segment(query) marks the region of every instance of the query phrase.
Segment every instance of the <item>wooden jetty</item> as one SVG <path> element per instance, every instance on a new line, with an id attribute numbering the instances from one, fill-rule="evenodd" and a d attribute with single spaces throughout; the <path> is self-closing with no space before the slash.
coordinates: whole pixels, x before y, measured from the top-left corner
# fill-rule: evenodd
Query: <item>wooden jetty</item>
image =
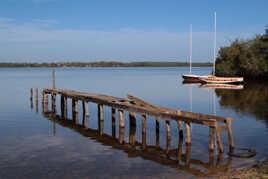
<path id="1" fill-rule="evenodd" d="M 102 144 L 102 145 L 111 147 L 114 149 L 122 151 L 128 154 L 128 158 L 133 158 L 140 157 L 146 160 L 149 160 L 165 166 L 184 171 L 193 175 L 201 177 L 210 176 L 218 173 L 219 172 L 224 172 L 230 170 L 232 166 L 232 157 L 228 156 L 227 160 L 223 160 L 223 153 L 219 152 L 215 161 L 214 156 L 214 152 L 210 151 L 208 156 L 209 158 L 207 162 L 205 162 L 196 159 L 192 159 L 191 154 L 191 145 L 186 145 L 185 153 L 183 150 L 183 139 L 179 138 L 178 147 L 174 149 L 170 149 L 170 139 L 167 135 L 167 145 L 166 149 L 162 149 L 159 145 L 159 130 L 156 130 L 156 145 L 147 145 L 146 141 L 143 137 L 141 142 L 136 141 L 136 125 L 133 125 L 129 119 L 129 137 L 128 142 L 124 142 L 124 127 L 120 127 L 119 132 L 119 139 L 116 138 L 115 131 L 115 118 L 116 117 L 112 116 L 112 135 L 104 134 L 103 131 L 103 121 L 99 120 L 99 129 L 91 129 L 85 121 L 89 119 L 88 116 L 83 116 L 83 120 L 81 125 L 75 121 L 61 116 L 51 111 L 47 111 L 42 113 L 46 118 L 54 123 L 72 130 L 78 133 L 83 136 Z M 54 134 L 56 130 L 54 124 L 53 133 Z"/>
<path id="2" fill-rule="evenodd" d="M 136 113 L 142 115 L 142 138 L 146 139 L 146 120 L 148 120 L 145 116 L 150 116 L 155 117 L 156 121 L 156 131 L 159 127 L 159 120 L 165 120 L 166 122 L 167 136 L 170 140 L 171 135 L 170 132 L 170 121 L 172 120 L 176 121 L 178 126 L 180 137 L 183 137 L 183 128 L 182 123 L 185 122 L 185 131 L 186 135 L 185 140 L 187 145 L 191 145 L 191 123 L 195 123 L 207 126 L 209 127 L 209 150 L 214 151 L 214 136 L 216 136 L 216 140 L 218 145 L 219 153 L 224 151 L 220 133 L 223 130 L 227 130 L 229 142 L 229 146 L 230 150 L 234 150 L 234 143 L 232 133 L 232 118 L 221 117 L 219 116 L 188 112 L 185 111 L 169 109 L 152 105 L 140 99 L 129 94 L 127 95 L 128 99 L 110 96 L 99 94 L 91 94 L 87 93 L 68 90 L 58 89 L 55 88 L 55 82 L 53 81 L 53 89 L 44 88 L 42 92 L 42 97 L 43 111 L 48 113 L 48 95 L 52 96 L 51 97 L 51 104 L 52 112 L 56 114 L 56 95 L 60 95 L 61 117 L 65 119 L 68 115 L 68 99 L 72 99 L 72 116 L 74 121 L 78 121 L 78 102 L 81 101 L 82 103 L 83 116 L 87 115 L 89 123 L 89 113 L 88 102 L 96 103 L 98 106 L 98 116 L 100 121 L 104 121 L 103 112 L 103 105 L 111 107 L 112 117 L 115 118 L 116 116 L 116 110 L 118 111 L 119 127 L 121 129 L 125 128 L 124 111 L 129 112 L 130 122 L 132 125 L 136 125 Z"/>

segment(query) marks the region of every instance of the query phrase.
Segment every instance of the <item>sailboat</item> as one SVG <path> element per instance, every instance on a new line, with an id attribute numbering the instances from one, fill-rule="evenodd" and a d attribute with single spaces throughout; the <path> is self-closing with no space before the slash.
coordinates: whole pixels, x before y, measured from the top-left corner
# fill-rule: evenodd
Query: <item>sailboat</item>
<path id="1" fill-rule="evenodd" d="M 202 78 L 200 78 L 200 82 L 201 81 L 205 83 L 238 83 L 243 82 L 243 77 L 216 77 L 215 74 L 215 69 L 216 53 L 216 11 L 214 14 L 214 56 L 213 71 L 213 75 L 210 75 L 206 77 Z"/>
<path id="2" fill-rule="evenodd" d="M 208 76 L 195 75 L 191 73 L 192 63 L 192 23 L 190 26 L 190 49 L 189 58 L 190 62 L 189 63 L 190 67 L 190 71 L 189 74 L 182 74 L 182 78 L 184 79 L 184 82 L 201 82 L 200 79 L 201 78 L 207 78 Z"/>

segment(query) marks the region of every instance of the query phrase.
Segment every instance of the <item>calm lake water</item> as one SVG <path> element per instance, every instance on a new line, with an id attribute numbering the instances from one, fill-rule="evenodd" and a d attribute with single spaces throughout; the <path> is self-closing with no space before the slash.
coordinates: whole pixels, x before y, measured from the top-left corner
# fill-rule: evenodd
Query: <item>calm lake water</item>
<path id="1" fill-rule="evenodd" d="M 224 130 L 221 134 L 225 151 L 220 155 L 216 149 L 211 159 L 208 151 L 209 133 L 208 127 L 196 124 L 191 125 L 192 146 L 188 148 L 179 142 L 177 123 L 171 121 L 171 141 L 168 155 L 167 148 L 165 121 L 160 121 L 160 148 L 156 146 L 155 119 L 149 116 L 146 122 L 146 147 L 142 146 L 141 116 L 137 115 L 137 125 L 135 131 L 126 125 L 124 132 L 124 143 L 119 145 L 118 117 L 116 121 L 116 130 L 114 136 L 112 128 L 111 111 L 110 107 L 104 106 L 104 134 L 100 137 L 98 130 L 97 105 L 90 102 L 90 118 L 88 131 L 81 125 L 77 125 L 70 120 L 61 122 L 54 120 L 42 114 L 41 103 L 41 90 L 52 86 L 51 77 L 51 68 L 0 68 L 0 75 L 1 90 L 0 97 L 0 178 L 105 178 L 171 178 L 203 176 L 235 168 L 249 166 L 268 157 L 268 84 L 245 84 L 243 90 L 219 89 L 209 89 L 196 84 L 182 84 L 181 74 L 189 72 L 187 68 L 56 68 L 56 88 L 74 90 L 84 92 L 110 95 L 124 98 L 128 92 L 154 105 L 170 108 L 234 118 L 232 128 L 236 148 L 254 148 L 258 154 L 252 158 L 237 158 L 228 156 L 228 136 Z M 30 101 L 30 88 L 39 88 L 39 101 L 37 107 L 35 101 L 35 92 L 32 107 Z M 202 68 L 193 68 L 194 73 L 201 74 L 210 74 L 211 68 Z M 175 154 L 181 149 L 185 154 L 181 162 L 177 163 Z M 79 123 L 82 124 L 82 106 L 79 102 Z M 136 145 L 128 145 L 133 134 L 136 139 Z M 57 96 L 57 113 L 60 114 L 60 98 Z M 71 101 L 69 101 L 68 113 L 71 120 Z M 128 113 L 125 112 L 125 123 L 128 124 Z M 187 159 L 191 162 L 186 164 Z"/>

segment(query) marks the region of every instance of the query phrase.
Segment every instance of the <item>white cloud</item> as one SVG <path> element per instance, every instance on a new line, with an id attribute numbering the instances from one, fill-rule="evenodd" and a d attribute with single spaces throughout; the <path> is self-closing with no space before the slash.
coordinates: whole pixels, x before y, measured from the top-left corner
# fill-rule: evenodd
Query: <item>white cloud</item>
<path id="1" fill-rule="evenodd" d="M 113 31 L 76 30 L 68 29 L 53 29 L 42 28 L 46 25 L 51 25 L 59 23 L 54 20 L 37 19 L 28 23 L 20 24 L 13 23 L 13 20 L 0 21 L 0 46 L 1 50 L 0 59 L 2 61 L 28 60 L 35 61 L 60 61 L 58 60 L 81 61 L 112 60 L 137 60 L 182 61 L 187 61 L 189 50 L 189 36 L 188 32 L 172 32 L 165 30 L 142 30 L 130 28 L 124 28 Z M 193 32 L 193 60 L 198 61 L 202 60 L 206 62 L 212 59 L 213 35 L 209 32 Z M 230 39 L 237 37 L 236 34 L 230 34 L 218 33 L 217 46 L 227 45 Z M 248 34 L 243 35 L 248 37 Z"/>

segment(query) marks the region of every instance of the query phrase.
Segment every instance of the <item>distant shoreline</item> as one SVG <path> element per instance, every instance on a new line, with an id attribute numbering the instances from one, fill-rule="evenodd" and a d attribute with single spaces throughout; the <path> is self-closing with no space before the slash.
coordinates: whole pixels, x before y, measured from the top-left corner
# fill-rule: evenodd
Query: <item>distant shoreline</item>
<path id="1" fill-rule="evenodd" d="M 25 67 L 184 67 L 189 66 L 189 63 L 185 62 L 152 62 L 148 61 L 140 62 L 117 62 L 113 61 L 107 62 L 102 61 L 100 62 L 66 62 L 46 63 L 24 63 L 26 62 L 20 63 L 8 63 L 0 62 L 0 68 Z M 206 62 L 208 63 L 192 63 L 193 68 L 194 67 L 207 67 L 214 66 L 212 65 L 214 64 Z"/>

